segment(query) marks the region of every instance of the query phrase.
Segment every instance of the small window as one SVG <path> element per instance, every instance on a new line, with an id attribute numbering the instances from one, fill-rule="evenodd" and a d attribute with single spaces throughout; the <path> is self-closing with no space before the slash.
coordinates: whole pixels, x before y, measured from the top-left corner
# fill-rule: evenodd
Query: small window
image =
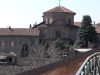
<path id="1" fill-rule="evenodd" d="M 30 39 L 30 44 L 33 45 L 31 44 L 36 44 L 36 40 L 34 39 Z"/>
<path id="2" fill-rule="evenodd" d="M 3 41 L 2 39 L 1 48 L 4 49 L 5 43 L 4 39 Z"/>
<path id="3" fill-rule="evenodd" d="M 60 31 L 56 31 L 56 37 L 61 37 L 61 32 Z"/>
<path id="4" fill-rule="evenodd" d="M 20 44 L 26 43 L 24 41 L 20 41 Z"/>
<path id="5" fill-rule="evenodd" d="M 5 45 L 5 43 L 3 39 L 2 41 L 2 47 L 6 46 Z"/>
<path id="6" fill-rule="evenodd" d="M 50 24 L 49 19 L 48 20 L 48 24 Z"/>
<path id="7" fill-rule="evenodd" d="M 71 20 L 69 18 L 68 20 L 68 24 L 71 24 Z"/>
<path id="8" fill-rule="evenodd" d="M 11 41 L 11 45 L 13 48 L 14 45 L 14 41 Z"/>

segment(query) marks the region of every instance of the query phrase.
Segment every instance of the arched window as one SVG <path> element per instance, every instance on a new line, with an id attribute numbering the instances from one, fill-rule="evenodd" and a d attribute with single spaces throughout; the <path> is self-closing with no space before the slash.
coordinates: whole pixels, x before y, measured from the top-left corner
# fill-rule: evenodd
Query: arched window
<path id="1" fill-rule="evenodd" d="M 68 20 L 68 24 L 70 25 L 71 24 L 71 20 L 69 18 Z"/>
<path id="2" fill-rule="evenodd" d="M 56 31 L 56 37 L 61 37 L 61 32 L 60 31 Z"/>

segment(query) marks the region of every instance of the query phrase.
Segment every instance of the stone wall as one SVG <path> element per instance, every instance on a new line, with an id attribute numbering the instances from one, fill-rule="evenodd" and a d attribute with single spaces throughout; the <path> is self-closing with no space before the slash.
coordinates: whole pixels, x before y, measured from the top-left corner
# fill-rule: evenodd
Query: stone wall
<path id="1" fill-rule="evenodd" d="M 38 45 L 38 37 L 24 36 L 0 36 L 0 52 L 5 52 L 6 53 L 13 52 L 18 53 L 21 45 L 24 41 L 25 42 L 28 44 L 29 48 L 29 50 L 32 50 L 32 46 L 36 45 L 37 43 Z M 31 43 L 31 40 L 29 39 L 35 39 L 35 41 L 32 45 Z M 11 44 L 13 40 L 14 44 L 13 47 Z M 2 46 L 2 42 L 4 41 L 4 46 Z"/>

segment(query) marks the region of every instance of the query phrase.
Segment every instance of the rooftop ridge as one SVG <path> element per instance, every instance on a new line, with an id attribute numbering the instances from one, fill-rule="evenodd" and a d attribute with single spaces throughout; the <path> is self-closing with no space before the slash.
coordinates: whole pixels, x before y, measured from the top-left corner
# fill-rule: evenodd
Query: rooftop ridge
<path id="1" fill-rule="evenodd" d="M 66 12 L 63 8 L 64 7 L 60 6 L 62 10 Z"/>
<path id="2" fill-rule="evenodd" d="M 76 14 L 76 13 L 65 7 L 61 6 L 57 6 L 44 12 L 43 14 L 46 13 L 51 13 L 55 12 L 62 13 L 71 13 Z"/>

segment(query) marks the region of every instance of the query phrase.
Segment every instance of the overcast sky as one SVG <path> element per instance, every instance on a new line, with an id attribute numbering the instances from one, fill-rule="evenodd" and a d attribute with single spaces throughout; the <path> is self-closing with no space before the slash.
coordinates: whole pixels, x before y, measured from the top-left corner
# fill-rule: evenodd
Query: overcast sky
<path id="1" fill-rule="evenodd" d="M 59 5 L 59 1 L 57 0 L 0 0 L 0 28 L 6 28 L 7 26 L 11 26 L 13 28 L 29 28 L 29 24 L 34 24 L 35 22 L 39 23 L 42 22 L 42 18 L 43 12 L 44 12 Z M 61 0 L 61 6 L 63 6 L 75 12 L 76 12 L 75 19 L 74 21 L 76 22 L 77 21 L 81 21 L 84 14 L 85 15 L 90 15 L 92 19 L 92 21 L 95 21 L 96 23 L 100 22 L 100 0 Z"/>

